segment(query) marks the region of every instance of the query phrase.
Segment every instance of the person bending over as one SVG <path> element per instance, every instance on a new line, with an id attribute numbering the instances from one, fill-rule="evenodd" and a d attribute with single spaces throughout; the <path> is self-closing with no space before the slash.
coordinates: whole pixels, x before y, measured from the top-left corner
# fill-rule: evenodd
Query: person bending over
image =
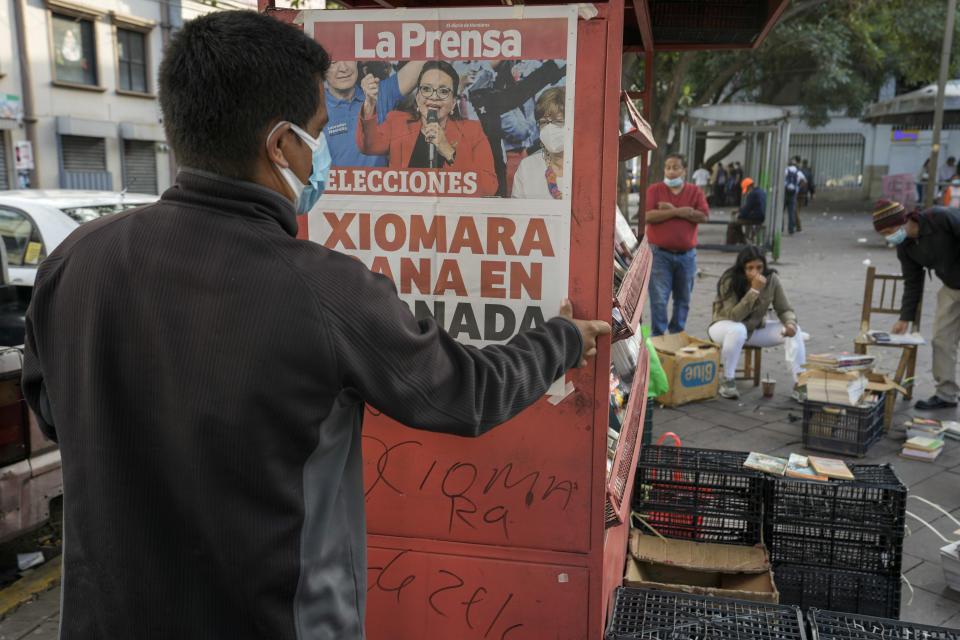
<path id="1" fill-rule="evenodd" d="M 806 389 L 796 383 L 805 361 L 805 350 L 797 319 L 775 270 L 768 267 L 764 251 L 757 246 L 748 246 L 738 254 L 735 265 L 724 272 L 717 284 L 717 298 L 714 303 L 713 322 L 707 330 L 711 340 L 721 345 L 724 376 L 718 392 L 725 398 L 739 398 L 734 378 L 739 357 L 744 346 L 770 347 L 785 343 L 785 338 L 798 337 L 794 342 L 796 348 L 788 362 L 794 382 L 792 397 L 800 403 L 805 399 Z M 772 306 L 780 321 L 766 323 L 766 314 Z"/>
<path id="2" fill-rule="evenodd" d="M 925 272 L 935 274 L 942 284 L 938 292 L 932 339 L 932 371 L 935 383 L 935 394 L 929 398 L 917 401 L 915 407 L 921 410 L 934 410 L 956 407 L 960 387 L 957 383 L 957 359 L 960 348 L 960 209 L 938 206 L 907 213 L 901 203 L 882 200 L 876 204 L 873 214 L 874 228 L 896 247 L 904 279 L 904 288 L 899 319 L 892 328 L 891 333 L 904 334 L 915 316 L 917 306 L 923 297 Z"/>

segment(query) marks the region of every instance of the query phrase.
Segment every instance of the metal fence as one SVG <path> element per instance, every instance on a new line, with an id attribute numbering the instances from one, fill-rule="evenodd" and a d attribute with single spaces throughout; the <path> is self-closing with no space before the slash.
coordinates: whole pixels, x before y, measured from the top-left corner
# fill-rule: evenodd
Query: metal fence
<path id="1" fill-rule="evenodd" d="M 858 133 L 817 133 L 815 134 L 794 134 L 790 135 L 789 157 L 799 156 L 807 160 L 814 173 L 813 182 L 817 190 L 846 189 L 854 189 L 863 187 L 863 174 L 865 137 Z"/>

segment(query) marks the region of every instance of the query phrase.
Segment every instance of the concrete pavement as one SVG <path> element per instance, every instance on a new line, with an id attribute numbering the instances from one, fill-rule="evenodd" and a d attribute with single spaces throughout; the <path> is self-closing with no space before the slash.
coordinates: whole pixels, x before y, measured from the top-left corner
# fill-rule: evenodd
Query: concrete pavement
<path id="1" fill-rule="evenodd" d="M 781 259 L 774 266 L 797 313 L 800 327 L 811 335 L 806 345 L 808 354 L 836 350 L 853 351 L 853 341 L 859 330 L 867 260 L 881 273 L 900 273 L 895 250 L 887 247 L 871 225 L 872 203 L 815 203 L 802 210 L 803 232 L 782 239 Z M 802 406 L 789 398 L 793 383 L 781 347 L 763 350 L 763 374 L 777 380 L 775 397 L 764 400 L 760 388 L 747 381 L 738 381 L 740 400 L 715 399 L 671 409 L 655 408 L 653 443 L 666 431 L 676 432 L 685 446 L 787 455 L 791 452 L 832 455 L 802 448 Z M 914 410 L 911 403 L 898 398 L 892 429 L 861 458 L 848 460 L 866 464 L 891 463 L 908 488 L 907 511 L 925 520 L 952 541 L 960 536 L 951 532 L 959 528 L 947 517 L 911 496 L 923 497 L 960 519 L 960 440 L 947 440 L 944 452 L 933 463 L 904 459 L 898 455 L 903 436 L 894 428 L 913 415 L 941 419 L 960 420 L 957 408 L 925 413 Z M 960 628 L 960 593 L 945 586 L 938 549 L 946 543 L 908 514 L 902 569 L 905 580 L 902 591 L 901 620 Z M 694 288 L 686 332 L 706 340 L 718 276 L 735 261 L 735 254 L 701 250 L 698 254 L 699 275 Z M 931 353 L 929 344 L 919 347 L 914 399 L 925 398 L 935 393 L 930 371 Z M 925 280 L 924 305 L 921 332 L 930 341 L 939 279 Z M 900 351 L 877 347 L 869 352 L 877 357 L 880 371 L 894 371 Z M 722 243 L 725 226 L 702 226 L 701 243 Z M 875 329 L 889 329 L 897 318 L 890 316 Z"/>
<path id="2" fill-rule="evenodd" d="M 829 204 L 818 201 L 802 211 L 804 232 L 783 239 L 781 258 L 775 265 L 798 315 L 801 327 L 811 335 L 806 351 L 851 350 L 858 330 L 867 259 L 883 273 L 899 272 L 896 255 L 871 228 L 870 203 Z M 780 349 L 765 349 L 762 371 L 778 381 L 776 396 L 763 400 L 760 390 L 743 381 L 738 383 L 742 395 L 739 400 L 714 399 L 673 409 L 655 408 L 653 442 L 666 430 L 677 433 L 685 446 L 745 451 L 755 450 L 778 455 L 805 451 L 801 444 L 802 407 L 790 400 L 791 380 Z M 937 550 L 944 543 L 916 520 L 908 516 L 909 535 L 905 538 L 903 572 L 913 591 L 904 584 L 900 618 L 905 620 L 960 628 L 960 593 L 947 588 L 944 581 Z M 925 497 L 960 519 L 960 441 L 948 440 L 945 451 L 933 464 L 900 458 L 898 434 L 892 430 L 858 462 L 873 464 L 891 462 L 909 489 L 909 495 Z M 0 620 L 0 640 L 55 640 L 59 610 L 59 588 L 52 588 Z M 697 257 L 701 273 L 696 282 L 687 332 L 705 339 L 718 276 L 734 262 L 734 254 L 703 250 Z M 908 510 L 925 520 L 949 538 L 956 527 L 948 518 L 927 505 L 908 497 Z M 915 398 L 923 398 L 933 393 L 930 365 L 930 345 L 920 347 Z M 939 280 L 926 281 L 925 306 L 921 329 L 929 341 Z M 722 242 L 725 229 L 721 226 L 706 226 L 701 233 L 701 242 Z M 896 350 L 876 350 L 881 369 L 891 370 L 896 364 Z M 915 413 L 906 402 L 898 401 L 894 425 Z M 939 418 L 960 419 L 958 410 L 946 410 L 934 415 Z"/>

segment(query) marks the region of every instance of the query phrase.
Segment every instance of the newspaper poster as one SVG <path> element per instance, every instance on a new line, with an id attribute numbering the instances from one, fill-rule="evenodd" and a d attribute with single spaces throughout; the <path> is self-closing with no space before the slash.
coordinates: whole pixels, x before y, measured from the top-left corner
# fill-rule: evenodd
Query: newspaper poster
<path id="1" fill-rule="evenodd" d="M 304 31 L 326 48 L 333 62 L 324 82 L 329 121 L 324 130 L 333 160 L 327 191 L 308 216 L 308 239 L 359 259 L 372 270 L 390 277 L 416 317 L 431 316 L 457 340 L 477 346 L 498 343 L 555 315 L 568 289 L 577 9 L 571 6 L 457 9 L 321 10 L 304 12 Z"/>

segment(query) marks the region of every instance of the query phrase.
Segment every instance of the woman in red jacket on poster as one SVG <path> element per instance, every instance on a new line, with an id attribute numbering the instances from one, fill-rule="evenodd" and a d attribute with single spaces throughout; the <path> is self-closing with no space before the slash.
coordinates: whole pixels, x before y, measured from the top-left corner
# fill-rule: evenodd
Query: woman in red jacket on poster
<path id="1" fill-rule="evenodd" d="M 463 173 L 475 172 L 476 195 L 485 196 L 495 195 L 498 188 L 491 147 L 478 122 L 461 119 L 455 108 L 458 93 L 459 77 L 452 65 L 444 61 L 428 61 L 421 70 L 417 85 L 415 104 L 416 112 L 390 111 L 382 124 L 377 124 L 376 91 L 368 91 L 360 114 L 356 137 L 359 150 L 363 153 L 373 155 L 389 154 L 389 168 L 435 168 Z"/>

